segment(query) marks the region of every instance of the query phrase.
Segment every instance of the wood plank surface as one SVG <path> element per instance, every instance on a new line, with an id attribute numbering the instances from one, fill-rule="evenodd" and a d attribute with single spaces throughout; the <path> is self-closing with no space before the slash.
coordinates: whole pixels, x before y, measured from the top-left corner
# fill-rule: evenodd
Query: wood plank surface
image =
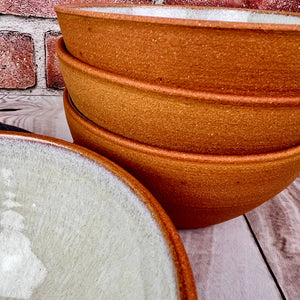
<path id="1" fill-rule="evenodd" d="M 68 127 L 64 112 L 62 100 L 62 95 L 54 96 L 30 96 L 9 95 L 0 97 L 0 122 L 22 128 L 34 133 L 54 137 L 72 142 L 73 140 Z"/>
<path id="2" fill-rule="evenodd" d="M 252 211 L 246 214 L 247 218 L 267 260 L 267 261 L 284 293 L 287 299 L 300 299 L 300 177 L 298 177 L 289 187 L 269 201 Z"/>
<path id="3" fill-rule="evenodd" d="M 189 257 L 193 270 L 200 299 L 238 299 L 282 299 L 281 291 L 289 299 L 300 299 L 300 206 L 299 202 L 300 196 L 300 177 L 290 187 L 274 198 L 256 209 L 243 216 L 234 219 L 217 225 L 195 230 L 180 230 L 179 232 Z M 20 127 L 32 132 L 62 139 L 72 141 L 64 113 L 62 101 L 62 95 L 56 96 L 31 96 L 9 95 L 2 96 L 0 91 L 0 122 Z"/>
<path id="4" fill-rule="evenodd" d="M 263 260 L 246 223 L 243 217 L 239 217 L 226 222 L 205 228 L 194 230 L 180 230 L 179 232 L 189 257 L 194 272 L 194 276 L 197 283 L 197 288 L 199 299 L 208 299 L 212 300 L 219 299 L 261 299 L 270 300 L 281 299 L 280 294 Z"/>

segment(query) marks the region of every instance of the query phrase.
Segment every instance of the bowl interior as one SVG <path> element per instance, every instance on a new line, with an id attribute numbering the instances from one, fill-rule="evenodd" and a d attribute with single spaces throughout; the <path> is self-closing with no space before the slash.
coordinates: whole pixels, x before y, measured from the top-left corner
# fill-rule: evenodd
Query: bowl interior
<path id="1" fill-rule="evenodd" d="M 56 146 L 24 139 L 0 139 L 0 254 L 0 298 L 50 299 L 139 299 L 151 297 L 155 299 L 177 299 L 179 293 L 176 271 L 168 243 L 164 236 L 160 227 L 145 204 L 129 186 L 106 168 L 79 154 Z"/>
<path id="2" fill-rule="evenodd" d="M 84 11 L 89 11 L 103 13 L 118 14 L 134 16 L 153 17 L 166 18 L 195 20 L 216 21 L 235 22 L 258 23 L 283 24 L 289 24 L 300 25 L 300 17 L 295 15 L 273 13 L 275 12 L 269 13 L 261 11 L 256 11 L 237 9 L 224 9 L 220 8 L 206 9 L 201 9 L 185 7 L 155 6 L 140 5 L 138 6 L 99 6 L 77 7 L 76 9 Z"/>

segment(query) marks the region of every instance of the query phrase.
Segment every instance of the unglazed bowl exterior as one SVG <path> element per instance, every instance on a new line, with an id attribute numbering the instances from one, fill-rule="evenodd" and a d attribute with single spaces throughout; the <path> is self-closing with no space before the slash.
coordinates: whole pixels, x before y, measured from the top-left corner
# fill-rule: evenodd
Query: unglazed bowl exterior
<path id="1" fill-rule="evenodd" d="M 266 97 L 288 97 L 299 96 L 300 88 L 300 30 L 299 13 L 277 13 L 277 15 L 299 17 L 295 24 L 284 23 L 278 24 L 264 23 L 263 18 L 258 18 L 257 23 L 250 19 L 258 15 L 267 16 L 274 15 L 276 12 L 221 8 L 156 5 L 147 6 L 108 4 L 63 5 L 55 8 L 60 26 L 68 51 L 80 60 L 103 70 L 138 80 L 163 85 L 205 92 Z M 102 12 L 97 12 L 102 7 Z"/>
<path id="2" fill-rule="evenodd" d="M 300 146 L 272 153 L 252 155 L 230 156 L 194 154 L 172 151 L 139 143 L 116 135 L 96 125 L 83 116 L 75 107 L 65 89 L 64 98 L 65 112 L 74 142 L 91 149 L 109 158 L 127 170 L 148 188 L 164 208 L 171 218 L 177 228 L 195 228 L 208 226 L 225 221 L 238 216 L 260 205 L 280 192 L 296 179 L 300 172 Z"/>
<path id="3" fill-rule="evenodd" d="M 57 52 L 61 69 L 66 85 L 74 103 L 78 109 L 82 113 L 89 119 L 106 130 L 129 139 L 154 146 L 172 150 L 195 153 L 212 154 L 249 154 L 270 152 L 300 144 L 300 95 L 296 97 L 248 97 L 195 92 L 186 90 L 164 87 L 133 80 L 97 69 L 82 62 L 70 55 L 65 48 L 63 39 L 59 39 L 57 46 Z"/>
<path id="4" fill-rule="evenodd" d="M 161 291 L 167 291 L 167 297 L 172 294 L 175 299 L 197 299 L 195 284 L 191 268 L 184 248 L 176 229 L 163 209 L 146 188 L 122 168 L 105 158 L 85 148 L 56 139 L 25 133 L 14 133 L 2 131 L 0 135 L 0 188 L 0 210 L 1 214 L 0 255 L 2 263 L 0 271 L 0 299 L 115 299 L 120 296 L 124 299 L 137 299 L 138 295 L 147 297 L 154 286 L 159 287 L 162 283 Z M 138 257 L 144 257 L 142 264 L 146 268 L 139 273 L 134 271 L 135 262 Z M 131 248 L 134 235 L 138 237 L 136 247 Z M 164 279 L 172 278 L 166 282 L 161 283 L 153 277 Z M 138 289 L 143 293 L 132 297 Z M 150 297 L 159 297 L 150 293 Z M 145 236 L 149 243 L 144 243 Z"/>

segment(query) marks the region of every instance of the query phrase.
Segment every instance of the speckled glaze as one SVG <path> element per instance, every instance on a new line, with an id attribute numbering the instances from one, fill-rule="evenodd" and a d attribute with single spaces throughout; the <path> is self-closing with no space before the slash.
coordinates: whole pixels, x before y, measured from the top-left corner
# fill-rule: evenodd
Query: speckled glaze
<path id="1" fill-rule="evenodd" d="M 91 11 L 91 7 L 112 6 L 108 4 L 93 5 L 60 5 L 55 8 L 61 30 L 68 50 L 72 55 L 89 64 L 104 70 L 139 80 L 164 85 L 189 89 L 196 91 L 266 97 L 272 96 L 287 97 L 299 96 L 300 86 L 300 25 L 251 23 L 247 22 L 209 21 L 184 18 L 176 18 L 178 10 L 196 9 L 209 11 L 216 10 L 222 10 L 226 14 L 234 9 L 228 8 L 219 8 L 176 6 L 162 6 L 173 11 L 166 13 L 167 17 L 155 17 Z M 151 10 L 155 12 L 163 8 L 160 6 L 152 6 Z M 276 13 L 278 14 L 300 16 L 298 13 Z M 269 11 L 252 11 L 269 14 L 274 13 Z M 248 10 L 236 9 L 234 11 L 242 13 Z M 87 6 L 87 10 L 75 9 Z M 114 8 L 124 6 L 116 4 Z"/>
<path id="2" fill-rule="evenodd" d="M 197 228 L 219 223 L 238 216 L 258 206 L 271 198 L 288 186 L 300 174 L 300 146 L 272 153 L 254 155 L 230 156 L 194 154 L 172 151 L 146 145 L 129 140 L 111 133 L 92 123 L 78 112 L 69 98 L 65 89 L 64 101 L 66 116 L 75 143 L 85 146 L 111 159 L 126 169 L 148 188 L 162 205 L 178 228 Z"/>
<path id="3" fill-rule="evenodd" d="M 2 131 L 0 134 L 0 144 L 5 143 L 25 143 L 26 147 L 40 147 L 39 155 L 43 156 L 47 167 L 55 165 L 55 158 L 52 165 L 53 151 L 57 152 L 58 161 L 65 156 L 67 160 L 66 165 L 76 157 L 80 166 L 82 160 L 86 160 L 94 166 L 95 162 L 100 169 L 103 167 L 116 178 L 116 182 L 120 185 L 125 184 L 129 191 L 135 195 L 136 199 L 142 203 L 142 207 L 146 207 L 157 226 L 163 242 L 169 249 L 171 259 L 174 263 L 177 281 L 177 290 L 178 299 L 188 299 L 197 300 L 197 295 L 193 275 L 184 247 L 176 230 L 170 219 L 160 205 L 148 190 L 127 172 L 109 160 L 85 148 L 53 138 L 26 133 L 14 133 Z M 75 299 L 84 299 L 89 290 L 90 290 L 85 279 L 83 279 L 79 288 L 83 288 L 83 294 L 82 298 L 77 295 L 72 294 L 73 290 L 68 284 L 74 274 L 69 274 L 67 278 L 62 282 L 53 280 L 49 280 L 50 275 L 56 270 L 64 269 L 65 258 L 53 261 L 61 249 L 60 241 L 55 246 L 55 250 L 48 252 L 54 247 L 49 241 L 47 236 L 38 237 L 43 227 L 43 221 L 38 220 L 39 215 L 44 213 L 41 205 L 30 202 L 31 196 L 27 194 L 17 200 L 22 203 L 11 200 L 0 199 L 0 204 L 5 205 L 6 209 L 13 215 L 21 217 L 20 221 L 15 224 L 21 231 L 23 228 L 22 222 L 28 225 L 24 234 L 30 234 L 28 230 L 37 218 L 39 226 L 38 230 L 33 230 L 34 234 L 31 238 L 34 247 L 34 241 L 41 238 L 45 241 L 47 250 L 39 254 L 44 257 L 43 262 L 47 268 L 48 273 L 45 279 L 46 285 L 42 285 L 34 293 L 31 299 L 42 299 L 44 294 L 44 289 L 48 289 L 48 294 L 56 295 L 57 299 L 67 297 Z M 10 170 L 11 165 L 2 164 L 0 170 L 1 183 L 9 190 L 5 192 L 5 197 L 16 197 L 16 194 L 22 195 L 22 191 L 19 191 L 21 184 L 15 182 L 14 172 L 18 172 L 19 170 Z M 61 214 L 62 210 L 55 212 L 55 206 L 53 202 L 61 203 L 61 207 L 65 208 L 63 201 L 65 200 L 64 195 L 58 195 L 54 200 L 48 195 L 41 193 L 41 197 L 44 197 L 50 201 L 49 206 L 45 200 L 46 205 L 49 209 L 46 213 L 46 220 L 55 216 Z M 66 216 L 61 216 L 65 226 L 72 231 L 73 225 L 69 218 L 72 213 L 76 216 L 76 207 L 70 206 Z M 89 236 L 86 236 L 83 229 L 79 228 L 75 239 L 73 235 L 67 237 L 68 242 L 74 240 L 83 239 L 83 243 L 91 243 Z M 39 179 L 46 178 L 49 185 L 53 184 L 56 181 L 50 176 L 54 169 L 50 167 L 41 172 Z M 79 261 L 77 256 L 84 257 L 83 247 L 76 249 L 66 249 L 65 256 L 75 255 L 75 260 Z M 4 217 L 9 217 L 8 214 L 4 215 L 2 206 L 0 218 L 2 227 L 0 233 L 0 237 L 9 232 L 5 228 Z M 35 186 L 36 191 L 43 191 L 44 186 L 31 182 L 32 178 L 36 178 L 31 174 L 27 176 L 30 184 Z M 28 172 L 21 167 L 25 164 L 22 156 L 16 156 L 15 160 L 20 159 L 20 171 Z M 74 195 L 78 195 L 79 187 L 77 186 L 74 191 L 73 188 L 66 191 L 70 196 L 75 191 Z M 88 244 L 89 249 L 97 247 L 98 236 L 91 241 L 95 244 Z M 60 231 L 64 232 L 64 228 L 57 228 L 54 235 L 58 235 Z M 87 217 L 89 219 L 96 217 L 91 214 L 87 216 L 83 214 L 80 219 Z M 58 296 L 57 291 L 64 285 L 63 293 Z M 82 170 L 83 176 L 87 176 L 88 168 Z M 97 298 L 100 294 L 94 295 L 89 294 L 89 298 Z M 91 176 L 87 182 L 89 185 L 95 178 Z M 79 267 L 85 272 L 87 267 L 84 264 Z M 1 243 L 0 251 L 5 250 L 5 244 Z M 23 283 L 21 282 L 11 282 L 11 284 L 16 286 Z M 16 154 L 14 147 L 11 146 L 12 155 Z M 89 201 L 89 199 L 82 199 L 81 204 L 84 205 L 84 201 Z M 23 210 L 27 213 L 22 218 L 21 214 Z M 36 252 L 42 251 L 39 247 L 35 247 Z M 95 228 L 96 232 L 99 236 L 100 229 Z M 52 261 L 48 261 L 44 258 L 49 256 Z M 8 260 L 5 265 L 3 261 L 3 268 L 9 264 Z M 97 278 L 92 282 L 104 280 Z M 32 216 L 33 220 L 29 220 L 28 215 Z M 87 222 L 83 227 L 90 226 Z M 10 262 L 13 266 L 13 256 Z M 20 286 L 18 291 L 22 290 L 23 286 Z M 31 158 L 26 156 L 27 162 Z M 67 169 L 62 169 L 62 174 Z M 92 266 L 97 269 L 97 264 Z M 28 273 L 28 278 L 33 275 Z M 108 253 L 113 249 L 107 249 Z M 17 232 L 19 237 L 22 234 Z M 2 294 L 5 288 L 0 291 Z M 67 238 L 62 234 L 62 238 Z M 20 268 L 19 272 L 24 272 Z M 32 209 L 34 211 L 32 215 L 31 214 Z M 8 295 L 10 291 L 6 291 Z M 121 191 L 119 197 L 123 192 Z M 52 266 L 54 270 L 50 268 Z"/>
<path id="4" fill-rule="evenodd" d="M 300 94 L 296 97 L 254 97 L 222 95 L 196 92 L 186 90 L 164 87 L 132 80 L 124 77 L 108 73 L 88 65 L 71 56 L 66 50 L 61 38 L 57 45 L 57 53 L 59 58 L 61 71 L 70 94 L 78 110 L 99 126 L 118 135 L 143 143 L 168 149 L 186 152 L 209 154 L 246 154 L 270 152 L 300 144 Z"/>

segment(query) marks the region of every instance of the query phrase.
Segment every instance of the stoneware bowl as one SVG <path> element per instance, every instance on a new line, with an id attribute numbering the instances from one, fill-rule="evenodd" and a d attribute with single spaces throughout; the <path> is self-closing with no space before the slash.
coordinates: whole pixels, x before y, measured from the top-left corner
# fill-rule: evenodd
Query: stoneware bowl
<path id="1" fill-rule="evenodd" d="M 175 228 L 162 208 L 149 192 L 134 178 L 115 164 L 91 151 L 75 145 L 57 140 L 29 134 L 12 134 L 1 132 L 0 137 L 0 265 L 0 299 L 180 299 L 197 299 L 192 272 L 183 245 Z"/>
<path id="2" fill-rule="evenodd" d="M 208 154 L 243 154 L 268 152 L 286 148 L 300 144 L 300 94 L 296 97 L 255 97 L 220 95 L 188 91 L 148 84 L 105 72 L 82 62 L 70 55 L 66 50 L 62 38 L 57 45 L 57 53 L 59 58 L 61 71 L 70 94 L 78 110 L 89 119 L 101 127 L 116 134 L 133 140 L 151 145 L 173 150 L 188 152 Z"/>
<path id="3" fill-rule="evenodd" d="M 290 97 L 300 95 L 300 13 L 278 13 L 267 11 L 244 10 L 240 9 L 155 5 L 113 5 L 109 4 L 91 5 L 59 5 L 55 8 L 68 51 L 82 61 L 104 70 L 139 80 L 192 90 L 228 94 Z"/>
<path id="4" fill-rule="evenodd" d="M 153 147 L 124 138 L 109 132 L 94 124 L 78 112 L 65 91 L 64 96 L 65 111 L 71 133 L 75 143 L 83 145 L 100 153 L 114 161 L 125 168 L 149 189 L 160 202 L 178 228 L 193 228 L 202 227 L 218 223 L 238 216 L 256 207 L 274 196 L 285 188 L 296 179 L 300 172 L 300 146 L 276 152 L 264 154 L 237 156 L 205 155 L 171 151 L 156 147 Z"/>

